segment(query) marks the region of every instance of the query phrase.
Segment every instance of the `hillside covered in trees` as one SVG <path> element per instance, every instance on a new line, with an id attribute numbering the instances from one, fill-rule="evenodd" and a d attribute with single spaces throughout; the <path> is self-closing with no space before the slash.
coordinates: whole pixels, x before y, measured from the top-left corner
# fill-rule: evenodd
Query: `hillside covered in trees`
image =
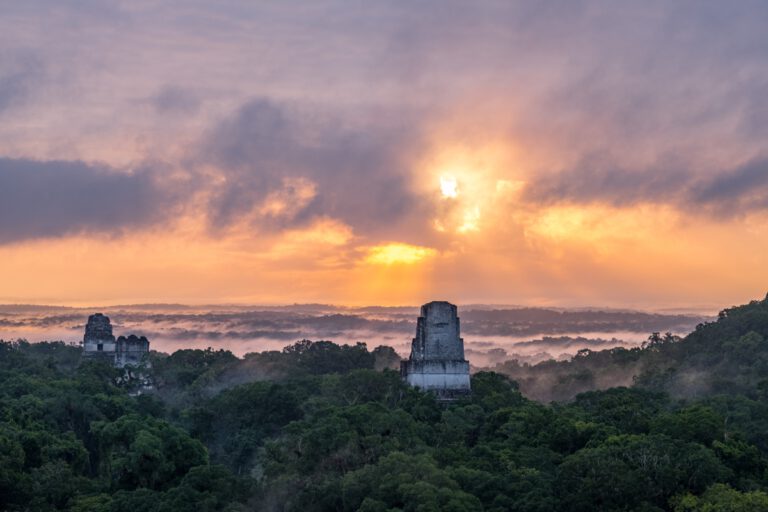
<path id="1" fill-rule="evenodd" d="M 472 375 L 473 396 L 449 405 L 438 404 L 433 396 L 405 386 L 391 368 L 398 360 L 392 349 L 303 341 L 276 352 L 252 353 L 241 359 L 225 351 L 182 350 L 170 355 L 152 354 L 154 392 L 138 394 L 137 383 L 109 366 L 80 360 L 79 348 L 57 343 L 0 342 L 0 510 L 31 511 L 163 512 L 168 511 L 477 511 L 768 511 L 768 299 L 723 311 L 717 321 L 702 325 L 682 340 L 672 336 L 652 336 L 644 348 L 582 353 L 569 363 L 549 363 L 528 367 L 511 363 Z M 543 390 L 548 382 L 553 395 L 574 399 L 547 404 L 525 397 L 521 390 Z M 628 387 L 593 390 L 629 374 Z"/>
<path id="2" fill-rule="evenodd" d="M 653 333 L 642 347 L 628 349 L 621 347 L 600 351 L 582 350 L 569 361 L 547 361 L 534 365 L 521 364 L 511 360 L 498 365 L 493 370 L 504 374 L 519 383 L 521 391 L 527 396 L 543 401 L 561 401 L 570 400 L 581 392 L 618 386 L 637 386 L 645 389 L 665 392 L 678 399 L 701 397 L 721 393 L 745 395 L 754 398 L 768 392 L 768 297 L 762 300 L 724 310 L 719 313 L 717 321 L 699 324 L 694 331 L 682 338 L 668 334 Z"/>

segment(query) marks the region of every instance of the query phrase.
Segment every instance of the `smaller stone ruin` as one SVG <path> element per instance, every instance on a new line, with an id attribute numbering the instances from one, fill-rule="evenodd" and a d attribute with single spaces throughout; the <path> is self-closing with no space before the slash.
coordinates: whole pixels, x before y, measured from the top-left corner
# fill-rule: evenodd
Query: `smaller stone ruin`
<path id="1" fill-rule="evenodd" d="M 128 365 L 137 366 L 146 362 L 146 357 L 149 352 L 149 342 L 147 338 L 143 336 L 137 336 L 132 334 L 126 337 L 124 336 L 119 336 L 116 341 L 115 362 L 115 367 L 123 368 Z"/>

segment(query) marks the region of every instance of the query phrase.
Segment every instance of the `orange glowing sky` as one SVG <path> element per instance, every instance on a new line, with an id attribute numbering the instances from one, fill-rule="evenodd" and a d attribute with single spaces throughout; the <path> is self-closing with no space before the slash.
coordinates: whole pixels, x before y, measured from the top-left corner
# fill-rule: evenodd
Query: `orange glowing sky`
<path id="1" fill-rule="evenodd" d="M 254 303 L 416 304 L 437 298 L 469 303 L 666 308 L 716 308 L 763 296 L 768 288 L 768 124 L 768 8 L 762 3 L 574 2 L 441 2 L 359 4 L 348 2 L 77 2 L 45 0 L 0 6 L 0 303 L 109 304 L 149 302 Z"/>

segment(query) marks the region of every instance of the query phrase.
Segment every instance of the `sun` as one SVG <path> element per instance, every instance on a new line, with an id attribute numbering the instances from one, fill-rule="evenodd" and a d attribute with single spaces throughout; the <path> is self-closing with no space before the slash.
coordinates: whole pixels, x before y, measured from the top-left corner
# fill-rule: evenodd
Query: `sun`
<path id="1" fill-rule="evenodd" d="M 455 177 L 449 176 L 440 176 L 440 187 L 443 197 L 450 198 L 456 198 L 458 195 L 458 183 Z"/>

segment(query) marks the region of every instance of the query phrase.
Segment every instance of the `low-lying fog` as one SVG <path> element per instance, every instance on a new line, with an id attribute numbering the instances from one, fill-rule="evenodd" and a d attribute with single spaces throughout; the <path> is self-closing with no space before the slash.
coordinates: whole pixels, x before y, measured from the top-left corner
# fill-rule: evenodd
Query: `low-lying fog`
<path id="1" fill-rule="evenodd" d="M 415 330 L 418 307 L 382 307 L 348 308 L 324 305 L 260 306 L 212 306 L 154 305 L 119 306 L 99 308 L 77 308 L 0 305 L 0 339 L 11 340 L 22 338 L 32 342 L 59 340 L 78 344 L 82 339 L 85 323 L 89 314 L 99 311 L 110 316 L 115 336 L 133 333 L 148 336 L 153 350 L 171 352 L 183 348 L 223 348 L 241 356 L 249 352 L 277 350 L 300 339 L 329 340 L 339 343 L 366 342 L 371 349 L 379 345 L 390 345 L 402 356 L 407 357 Z M 685 334 L 710 317 L 702 314 L 671 314 L 621 310 L 532 308 L 468 305 L 459 308 L 467 359 L 475 366 L 489 366 L 510 359 L 533 363 L 552 358 L 567 359 L 582 348 L 597 350 L 619 346 L 631 347 L 640 344 L 654 331 Z"/>

